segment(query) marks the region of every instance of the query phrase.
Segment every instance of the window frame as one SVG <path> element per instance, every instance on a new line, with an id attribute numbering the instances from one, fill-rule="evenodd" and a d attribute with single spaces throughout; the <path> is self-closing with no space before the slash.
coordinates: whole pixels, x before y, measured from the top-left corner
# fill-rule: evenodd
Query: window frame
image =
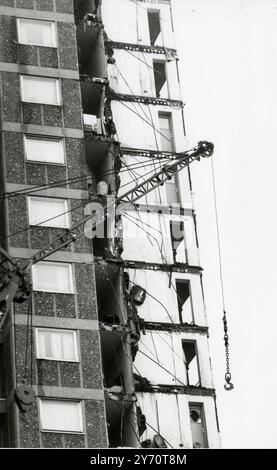
<path id="1" fill-rule="evenodd" d="M 70 228 L 71 224 L 70 215 L 70 202 L 68 199 L 64 198 L 49 197 L 39 196 L 27 196 L 28 219 L 28 221 L 29 225 L 35 227 L 35 226 L 49 228 L 47 229 L 56 228 L 62 228 L 66 229 Z M 64 216 L 66 221 L 66 225 L 43 225 L 44 220 L 40 224 L 31 223 L 31 200 L 37 200 L 53 202 L 58 201 L 63 201 L 65 210 L 59 216 L 55 216 L 55 219 L 53 217 L 53 220 L 60 218 L 58 217 Z"/>
<path id="2" fill-rule="evenodd" d="M 58 46 L 58 41 L 57 26 L 55 21 L 36 18 L 16 18 L 17 32 L 17 36 L 18 44 L 33 46 L 40 47 L 57 48 Z M 45 45 L 33 43 L 23 42 L 22 36 L 21 25 L 25 20 L 25 22 L 42 23 L 47 23 L 51 24 L 51 33 L 52 41 L 53 45 Z"/>
<path id="3" fill-rule="evenodd" d="M 74 278 L 75 280 L 74 272 L 74 268 L 73 263 L 68 262 L 50 261 L 42 261 L 32 265 L 32 280 L 33 290 L 37 292 L 64 294 L 74 295 L 75 293 L 75 287 Z M 64 291 L 51 290 L 47 290 L 35 287 L 35 281 L 34 270 L 37 265 L 39 265 L 39 263 L 43 263 L 45 264 L 47 263 L 55 266 L 60 265 L 69 266 L 69 282 L 70 290 L 68 291 Z"/>
<path id="4" fill-rule="evenodd" d="M 63 103 L 62 104 L 62 99 L 61 82 L 60 78 L 54 77 L 50 77 L 38 75 L 34 75 L 22 74 L 20 76 L 20 87 L 21 99 L 22 103 L 28 103 L 44 105 L 51 106 L 57 106 L 61 107 Z M 24 96 L 24 85 L 23 87 L 25 77 L 37 79 L 43 82 L 43 81 L 50 80 L 55 81 L 55 87 L 56 91 L 57 103 L 50 103 L 38 101 L 26 100 Z"/>
<path id="5" fill-rule="evenodd" d="M 181 341 L 182 349 L 184 356 L 184 362 L 185 370 L 187 381 L 187 386 L 190 387 L 195 387 L 200 388 L 202 387 L 202 383 L 200 369 L 199 355 L 198 348 L 197 340 L 192 339 L 182 338 Z M 198 378 L 199 385 L 191 385 L 189 380 L 190 378 L 188 370 L 186 365 L 185 356 L 184 343 L 192 343 L 194 346 L 196 360 L 197 364 L 197 368 Z"/>
<path id="6" fill-rule="evenodd" d="M 83 404 L 83 400 L 73 399 L 47 398 L 49 397 L 38 397 L 39 405 L 38 407 L 39 411 L 39 417 L 40 431 L 43 432 L 59 433 L 68 434 L 84 434 L 84 421 Z M 80 425 L 81 430 L 75 431 L 71 430 L 49 429 L 43 427 L 43 408 L 42 403 L 46 401 L 49 402 L 57 402 L 61 403 L 64 402 L 77 403 L 78 405 L 78 411 L 80 422 L 81 427 Z"/>
<path id="7" fill-rule="evenodd" d="M 66 164 L 66 150 L 65 141 L 64 137 L 60 136 L 56 136 L 29 134 L 24 134 L 24 151 L 25 161 L 28 163 L 44 164 L 55 165 L 60 165 L 65 166 Z M 28 140 L 45 141 L 55 141 L 60 143 L 62 149 L 63 161 L 61 162 L 54 162 L 46 160 L 38 160 L 30 159 L 28 158 L 27 147 L 27 142 Z"/>
<path id="8" fill-rule="evenodd" d="M 76 363 L 79 363 L 80 361 L 77 336 L 77 330 L 67 329 L 54 328 L 42 327 L 36 327 L 35 330 L 35 337 L 36 355 L 36 359 L 52 361 Z M 70 360 L 66 359 L 57 358 L 42 356 L 44 355 L 40 355 L 39 350 L 40 347 L 39 342 L 39 333 L 41 332 L 42 332 L 65 333 L 67 333 L 65 334 L 72 333 L 73 339 L 73 349 L 75 358 Z"/>
<path id="9" fill-rule="evenodd" d="M 204 402 L 194 402 L 188 401 L 189 418 L 191 433 L 192 441 L 193 439 L 191 424 L 191 412 L 193 408 L 198 408 L 200 411 L 201 420 L 204 431 L 205 439 L 204 438 L 206 446 L 203 448 L 209 448 L 209 444 L 207 428 L 206 415 Z"/>

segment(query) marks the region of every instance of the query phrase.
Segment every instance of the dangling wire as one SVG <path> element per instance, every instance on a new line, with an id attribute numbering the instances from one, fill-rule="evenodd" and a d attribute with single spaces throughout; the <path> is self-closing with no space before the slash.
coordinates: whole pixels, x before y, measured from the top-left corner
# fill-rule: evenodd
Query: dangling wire
<path id="1" fill-rule="evenodd" d="M 218 246 L 219 266 L 220 277 L 221 291 L 223 311 L 223 317 L 224 339 L 226 366 L 225 381 L 224 388 L 228 391 L 233 390 L 234 386 L 230 379 L 232 379 L 230 369 L 229 346 L 229 340 L 227 320 L 225 304 L 225 298 L 224 285 L 222 264 L 221 245 L 221 241 L 219 227 L 218 209 L 216 189 L 215 176 L 213 157 L 212 155 L 211 160 L 212 177 L 213 185 L 213 190 L 215 210 L 216 223 L 217 237 Z"/>

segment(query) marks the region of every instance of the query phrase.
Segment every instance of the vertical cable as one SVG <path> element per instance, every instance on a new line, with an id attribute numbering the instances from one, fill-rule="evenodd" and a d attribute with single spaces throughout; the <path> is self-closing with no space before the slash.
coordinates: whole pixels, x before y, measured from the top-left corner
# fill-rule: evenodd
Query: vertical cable
<path id="1" fill-rule="evenodd" d="M 226 364 L 225 383 L 224 388 L 228 391 L 233 390 L 234 386 L 231 382 L 230 362 L 229 353 L 229 341 L 227 320 L 225 302 L 225 296 L 224 283 L 222 263 L 221 238 L 220 236 L 219 223 L 218 208 L 215 175 L 213 156 L 211 156 L 211 168 L 212 174 L 213 192 L 215 213 L 216 223 L 217 243 L 219 263 L 220 284 L 221 288 L 221 293 L 223 312 L 224 341 L 225 349 Z"/>

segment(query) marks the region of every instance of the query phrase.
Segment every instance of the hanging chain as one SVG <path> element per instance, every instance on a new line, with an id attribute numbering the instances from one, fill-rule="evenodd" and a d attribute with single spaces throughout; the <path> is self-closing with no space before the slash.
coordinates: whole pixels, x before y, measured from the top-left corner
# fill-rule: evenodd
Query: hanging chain
<path id="1" fill-rule="evenodd" d="M 231 374 L 230 369 L 229 348 L 229 343 L 228 328 L 227 321 L 226 312 L 227 311 L 223 310 L 223 315 L 224 335 L 225 352 L 226 360 L 226 365 L 225 382 L 224 389 L 228 391 L 232 390 L 234 387 L 233 383 L 231 383 Z"/>
<path id="2" fill-rule="evenodd" d="M 216 191 L 215 174 L 213 161 L 213 157 L 211 157 L 212 182 L 213 186 L 214 203 L 215 207 L 216 226 L 218 247 L 219 264 L 219 268 L 221 289 L 223 312 L 224 339 L 225 351 L 226 365 L 225 382 L 224 387 L 226 391 L 230 391 L 235 387 L 231 381 L 230 365 L 229 350 L 229 341 L 227 321 L 225 306 L 225 296 L 224 287 L 222 266 L 221 243 L 219 227 L 218 208 Z"/>

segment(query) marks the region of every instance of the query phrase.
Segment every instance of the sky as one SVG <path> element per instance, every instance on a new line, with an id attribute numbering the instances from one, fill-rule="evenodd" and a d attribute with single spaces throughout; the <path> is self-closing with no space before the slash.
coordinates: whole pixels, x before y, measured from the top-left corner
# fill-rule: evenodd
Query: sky
<path id="1" fill-rule="evenodd" d="M 211 167 L 211 160 L 204 160 L 192 168 L 200 243 L 200 253 L 204 274 L 205 297 L 210 330 L 210 344 L 223 448 L 277 448 L 277 436 L 276 432 L 277 410 L 275 405 L 277 377 L 276 358 L 277 313 L 275 300 L 277 252 L 275 248 L 277 237 L 277 199 L 275 195 L 277 162 L 275 145 L 277 120 L 277 0 L 172 0 L 183 95 L 187 136 L 193 145 L 200 140 L 207 139 L 215 144 L 214 160 L 226 305 L 229 327 L 231 367 L 234 391 L 225 392 L 224 386 L 225 365 L 218 253 Z"/>

